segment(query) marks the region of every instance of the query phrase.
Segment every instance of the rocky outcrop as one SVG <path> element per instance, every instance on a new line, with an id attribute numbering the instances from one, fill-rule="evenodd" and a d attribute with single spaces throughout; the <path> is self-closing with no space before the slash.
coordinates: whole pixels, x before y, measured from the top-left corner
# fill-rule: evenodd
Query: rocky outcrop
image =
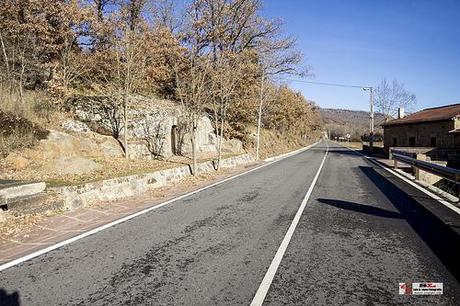
<path id="1" fill-rule="evenodd" d="M 168 158 L 173 155 L 191 155 L 191 148 L 190 133 L 186 130 L 182 109 L 179 105 L 171 101 L 150 99 L 132 96 L 130 103 L 131 107 L 128 111 L 129 122 L 128 126 L 129 144 L 129 152 L 130 158 L 137 159 L 161 157 Z M 105 100 L 73 101 L 73 110 L 78 121 L 97 123 L 120 137 L 124 135 L 121 112 L 116 104 L 112 104 Z M 205 115 L 199 119 L 196 135 L 198 149 L 200 153 L 217 152 L 217 138 L 210 119 Z M 241 141 L 234 139 L 224 141 L 223 148 L 224 152 L 241 153 L 243 150 Z M 84 130 L 83 126 L 66 124 L 71 130 Z"/>
<path id="2" fill-rule="evenodd" d="M 62 157 L 68 157 L 82 155 L 96 157 L 123 157 L 123 151 L 118 141 L 109 136 L 105 136 L 92 132 L 88 132 L 87 134 L 80 136 L 70 134 L 58 131 L 51 130 L 49 136 L 45 139 L 40 141 L 39 148 L 46 158 L 54 159 Z"/>
<path id="3" fill-rule="evenodd" d="M 65 130 L 72 132 L 78 132 L 83 133 L 90 132 L 91 130 L 85 123 L 78 121 L 68 119 L 61 123 L 61 127 Z"/>
<path id="4" fill-rule="evenodd" d="M 102 167 L 93 159 L 98 158 L 123 157 L 123 151 L 119 143 L 113 137 L 100 135 L 92 132 L 87 132 L 83 135 L 74 135 L 63 132 L 51 130 L 47 138 L 40 141 L 36 148 L 32 151 L 28 153 L 26 152 L 12 153 L 5 158 L 6 163 L 16 171 L 22 170 L 28 167 L 32 161 L 36 164 L 39 164 L 42 170 L 47 172 L 65 175 L 70 174 L 77 174 L 88 173 L 99 169 Z"/>

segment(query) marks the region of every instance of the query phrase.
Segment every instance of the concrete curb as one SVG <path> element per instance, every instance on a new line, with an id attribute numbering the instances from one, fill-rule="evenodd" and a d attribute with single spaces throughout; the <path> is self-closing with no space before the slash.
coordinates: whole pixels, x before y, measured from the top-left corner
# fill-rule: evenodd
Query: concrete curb
<path id="1" fill-rule="evenodd" d="M 47 185 L 43 182 L 37 182 L 35 183 L 23 183 L 16 185 L 10 186 L 0 189 L 0 205 L 8 204 L 18 198 L 22 198 L 35 195 L 40 193 L 44 191 Z"/>
<path id="2" fill-rule="evenodd" d="M 93 203 L 100 201 L 111 201 L 130 197 L 144 193 L 150 190 L 165 186 L 169 183 L 177 182 L 192 175 L 188 166 L 179 167 L 161 170 L 143 174 L 120 177 L 82 184 L 75 186 L 66 186 L 50 188 L 53 191 L 62 196 L 65 209 L 74 209 L 80 207 L 86 207 Z M 248 154 L 239 155 L 221 160 L 221 168 L 229 168 L 250 163 L 254 161 L 254 157 Z M 198 164 L 198 173 L 206 173 L 214 170 L 214 161 L 207 161 Z"/>

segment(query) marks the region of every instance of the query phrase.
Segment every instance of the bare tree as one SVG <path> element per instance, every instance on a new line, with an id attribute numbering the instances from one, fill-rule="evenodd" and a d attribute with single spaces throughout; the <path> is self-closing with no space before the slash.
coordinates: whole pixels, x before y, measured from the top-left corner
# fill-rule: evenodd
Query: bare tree
<path id="1" fill-rule="evenodd" d="M 192 155 L 193 164 L 192 171 L 193 176 L 197 174 L 197 155 L 196 132 L 200 117 L 204 114 L 204 109 L 212 95 L 211 88 L 211 62 L 208 48 L 209 44 L 209 38 L 203 26 L 207 17 L 206 12 L 202 10 L 203 1 L 199 0 L 194 0 L 189 6 L 186 11 L 187 32 L 183 33 L 184 37 L 184 43 L 187 50 L 182 57 L 176 58 L 174 67 L 176 82 L 176 96 L 179 100 L 185 112 L 184 117 L 189 131 L 191 135 Z"/>
<path id="2" fill-rule="evenodd" d="M 268 96 L 265 94 L 267 81 L 281 75 L 297 75 L 304 76 L 308 74 L 309 68 L 301 66 L 303 55 L 295 49 L 296 40 L 289 37 L 281 37 L 281 24 L 277 24 L 276 27 L 272 25 L 272 36 L 268 37 L 261 41 L 257 49 L 258 50 L 259 62 L 258 64 L 260 73 L 259 100 L 257 112 L 256 157 L 256 159 L 259 159 L 260 151 L 260 136 L 262 120 L 262 116 L 264 111 L 265 98 Z"/>
<path id="3" fill-rule="evenodd" d="M 152 17 L 154 26 L 167 29 L 172 33 L 176 33 L 182 26 L 182 22 L 179 17 L 179 13 L 177 7 L 177 5 L 174 0 L 155 0 L 150 3 L 150 8 L 152 12 Z"/>
<path id="4" fill-rule="evenodd" d="M 128 29 L 125 34 L 121 39 L 117 48 L 116 56 L 117 62 L 117 74 L 119 94 L 121 97 L 123 107 L 124 135 L 125 158 L 129 159 L 128 140 L 128 124 L 129 98 L 138 88 L 142 86 L 142 77 L 145 73 L 145 59 L 142 47 L 143 41 L 142 36 L 137 35 L 134 31 Z"/>
<path id="5" fill-rule="evenodd" d="M 390 83 L 385 77 L 377 87 L 375 91 L 375 103 L 376 109 L 384 115 L 384 120 L 387 121 L 396 113 L 398 108 L 409 108 L 415 105 L 417 101 L 415 94 L 410 92 L 405 89 L 404 85 L 396 80 L 394 80 Z"/>
<path id="6" fill-rule="evenodd" d="M 260 16 L 261 0 L 194 0 L 191 6 L 195 21 L 194 26 L 199 25 L 197 29 L 202 40 L 201 49 L 210 54 L 215 66 L 225 54 L 232 53 L 237 54 L 250 50 L 255 53 L 258 60 L 260 82 L 259 95 L 259 103 L 257 113 L 257 137 L 256 154 L 258 159 L 260 143 L 260 132 L 266 84 L 267 80 L 281 74 L 304 74 L 307 69 L 299 69 L 303 54 L 295 50 L 296 39 L 283 36 L 281 31 L 282 23 L 277 20 L 268 20 Z"/>
<path id="7" fill-rule="evenodd" d="M 180 71 L 177 70 L 176 79 L 177 84 L 176 93 L 182 105 L 185 112 L 185 118 L 191 135 L 192 155 L 193 166 L 192 167 L 192 174 L 197 176 L 197 154 L 196 133 L 198 126 L 199 119 L 203 114 L 205 105 L 207 104 L 211 96 L 210 85 L 210 67 L 211 67 L 209 59 L 205 57 L 192 57 L 187 60 L 186 67 Z"/>
<path id="8" fill-rule="evenodd" d="M 97 19 L 100 22 L 102 22 L 104 18 L 104 15 L 106 11 L 106 7 L 110 4 L 114 2 L 114 0 L 91 0 L 92 4 L 95 6 Z"/>
<path id="9" fill-rule="evenodd" d="M 129 139 L 128 128 L 129 118 L 130 98 L 133 94 L 137 93 L 146 86 L 145 81 L 147 66 L 147 53 L 146 26 L 144 20 L 140 19 L 140 15 L 139 11 L 143 8 L 138 6 L 145 2 L 143 1 L 128 1 L 117 13 L 112 15 L 107 21 L 110 25 L 110 29 L 105 29 L 110 35 L 106 36 L 107 44 L 110 48 L 105 48 L 101 50 L 95 50 L 91 55 L 95 60 L 95 64 L 102 68 L 91 71 L 92 75 L 93 84 L 98 84 L 97 87 L 93 85 L 93 89 L 100 93 L 111 98 L 110 105 L 122 110 L 123 142 L 119 141 L 124 149 L 126 159 L 129 159 Z M 119 136 L 119 132 L 115 135 Z"/>
<path id="10" fill-rule="evenodd" d="M 144 135 L 144 141 L 146 141 L 147 147 L 154 159 L 157 159 L 162 156 L 164 147 L 166 140 L 166 132 L 163 126 L 163 120 L 153 123 L 149 122 L 146 117 L 141 125 L 143 129 Z"/>
<path id="11" fill-rule="evenodd" d="M 217 165 L 216 169 L 219 170 L 221 162 L 224 137 L 224 133 L 226 121 L 226 117 L 227 109 L 232 106 L 232 102 L 236 99 L 238 86 L 242 79 L 241 77 L 244 63 L 238 55 L 233 53 L 227 53 L 219 57 L 216 62 L 215 61 L 211 80 L 212 82 L 212 95 L 213 93 L 212 104 L 214 115 L 215 126 L 217 137 L 217 148 L 218 152 Z"/>

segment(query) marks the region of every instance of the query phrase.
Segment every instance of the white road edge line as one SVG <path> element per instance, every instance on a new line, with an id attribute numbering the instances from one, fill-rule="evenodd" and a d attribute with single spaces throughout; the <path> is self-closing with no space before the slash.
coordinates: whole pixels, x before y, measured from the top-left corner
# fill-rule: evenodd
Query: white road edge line
<path id="1" fill-rule="evenodd" d="M 353 149 L 343 146 L 344 147 L 356 153 L 361 155 L 369 161 L 397 177 L 426 194 L 432 198 L 436 200 L 448 208 L 452 210 L 458 214 L 460 214 L 460 209 L 430 191 L 414 182 L 405 177 L 391 169 L 381 164 L 377 161 L 372 158 L 365 155 Z"/>
<path id="2" fill-rule="evenodd" d="M 300 206 L 289 228 L 270 265 L 251 303 L 251 306 L 257 306 L 262 305 L 264 301 L 272 282 L 275 275 L 297 226 L 318 179 L 327 157 L 329 148 L 327 146 L 326 152 L 315 176 Z"/>
<path id="3" fill-rule="evenodd" d="M 317 142 L 299 150 L 285 154 L 284 154 L 279 158 L 257 167 L 206 186 L 180 196 L 169 200 L 152 207 L 147 208 L 136 213 L 129 215 L 106 224 L 66 240 L 60 242 L 35 252 L 0 265 L 0 271 L 2 271 L 44 254 L 94 234 L 144 214 L 187 197 L 205 190 L 250 173 L 275 163 L 287 158 L 303 152 L 318 144 L 320 141 Z"/>

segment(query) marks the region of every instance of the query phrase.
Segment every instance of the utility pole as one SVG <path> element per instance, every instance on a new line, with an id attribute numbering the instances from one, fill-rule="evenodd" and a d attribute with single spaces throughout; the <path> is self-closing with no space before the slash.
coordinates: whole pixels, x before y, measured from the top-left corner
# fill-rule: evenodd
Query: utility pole
<path id="1" fill-rule="evenodd" d="M 374 133 L 374 88 L 372 87 L 363 87 L 363 90 L 371 92 L 370 93 L 370 126 L 369 145 L 369 149 L 371 153 L 373 151 Z"/>

